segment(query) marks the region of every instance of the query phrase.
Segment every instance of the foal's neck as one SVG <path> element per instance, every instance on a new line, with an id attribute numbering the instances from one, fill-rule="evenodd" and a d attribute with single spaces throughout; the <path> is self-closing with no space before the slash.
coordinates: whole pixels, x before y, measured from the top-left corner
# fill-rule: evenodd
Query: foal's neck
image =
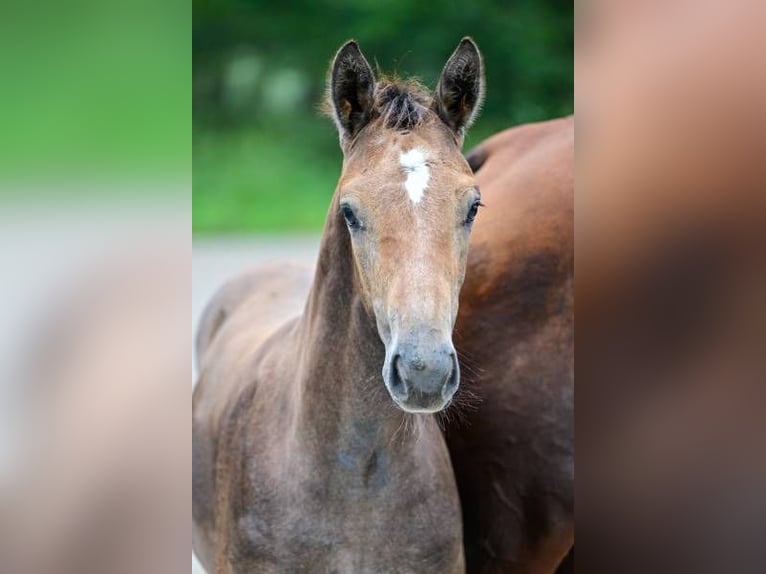
<path id="1" fill-rule="evenodd" d="M 333 199 L 321 244 L 316 272 L 301 325 L 299 374 L 302 409 L 301 419 L 323 440 L 344 440 L 344 434 L 372 442 L 395 434 L 400 426 L 404 427 L 406 417 L 413 418 L 395 407 L 384 385 L 381 373 L 386 350 L 378 334 L 374 317 L 365 307 L 355 269 L 349 233 L 337 210 L 337 199 Z"/>

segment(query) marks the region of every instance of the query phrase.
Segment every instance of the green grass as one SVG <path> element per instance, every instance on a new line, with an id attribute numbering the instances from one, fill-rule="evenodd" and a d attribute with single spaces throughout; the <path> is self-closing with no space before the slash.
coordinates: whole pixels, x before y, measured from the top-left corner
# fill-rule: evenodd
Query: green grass
<path id="1" fill-rule="evenodd" d="M 242 132 L 206 132 L 195 135 L 193 163 L 193 232 L 198 233 L 312 231 L 322 230 L 327 211 L 341 168 L 341 155 L 339 149 L 335 159 L 330 158 L 326 147 L 313 145 L 310 137 L 294 133 L 287 136 L 256 130 Z M 332 127 L 327 125 L 327 138 L 333 137 Z"/>

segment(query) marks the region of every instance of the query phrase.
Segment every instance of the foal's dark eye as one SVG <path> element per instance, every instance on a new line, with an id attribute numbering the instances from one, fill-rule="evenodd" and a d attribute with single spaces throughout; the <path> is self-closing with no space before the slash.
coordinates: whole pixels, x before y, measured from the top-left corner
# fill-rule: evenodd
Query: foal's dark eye
<path id="1" fill-rule="evenodd" d="M 483 205 L 480 200 L 476 200 L 472 205 L 466 217 L 465 221 L 465 225 L 470 226 L 473 222 L 478 212 L 479 207 Z"/>
<path id="2" fill-rule="evenodd" d="M 342 213 L 347 225 L 351 229 L 357 229 L 361 227 L 361 223 L 356 216 L 352 208 L 346 205 L 341 207 Z"/>

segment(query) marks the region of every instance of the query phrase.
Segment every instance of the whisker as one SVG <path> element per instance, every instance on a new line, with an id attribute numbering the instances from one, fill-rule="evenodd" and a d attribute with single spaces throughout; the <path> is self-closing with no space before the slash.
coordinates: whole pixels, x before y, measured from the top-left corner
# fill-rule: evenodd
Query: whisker
<path id="1" fill-rule="evenodd" d="M 458 428 L 464 425 L 470 425 L 470 414 L 478 411 L 482 402 L 481 398 L 472 391 L 461 387 L 452 398 L 450 403 L 444 410 L 440 412 L 440 421 L 442 430 L 446 432 L 448 428 L 454 426 Z"/>
<path id="2" fill-rule="evenodd" d="M 392 445 L 397 435 L 398 435 L 405 423 L 406 418 L 406 414 L 405 416 L 402 416 L 400 423 L 392 435 L 389 441 L 389 447 Z"/>

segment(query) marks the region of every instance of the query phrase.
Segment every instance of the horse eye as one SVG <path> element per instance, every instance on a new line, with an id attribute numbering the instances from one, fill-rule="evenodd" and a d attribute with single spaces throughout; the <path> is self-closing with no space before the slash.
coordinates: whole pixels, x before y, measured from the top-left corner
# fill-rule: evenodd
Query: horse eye
<path id="1" fill-rule="evenodd" d="M 343 206 L 341 209 L 345 220 L 347 225 L 351 229 L 357 229 L 361 227 L 361 225 L 353 210 L 348 206 Z"/>
<path id="2" fill-rule="evenodd" d="M 473 222 L 478 212 L 479 207 L 482 205 L 480 200 L 476 200 L 471 206 L 465 220 L 465 225 L 470 226 Z"/>

